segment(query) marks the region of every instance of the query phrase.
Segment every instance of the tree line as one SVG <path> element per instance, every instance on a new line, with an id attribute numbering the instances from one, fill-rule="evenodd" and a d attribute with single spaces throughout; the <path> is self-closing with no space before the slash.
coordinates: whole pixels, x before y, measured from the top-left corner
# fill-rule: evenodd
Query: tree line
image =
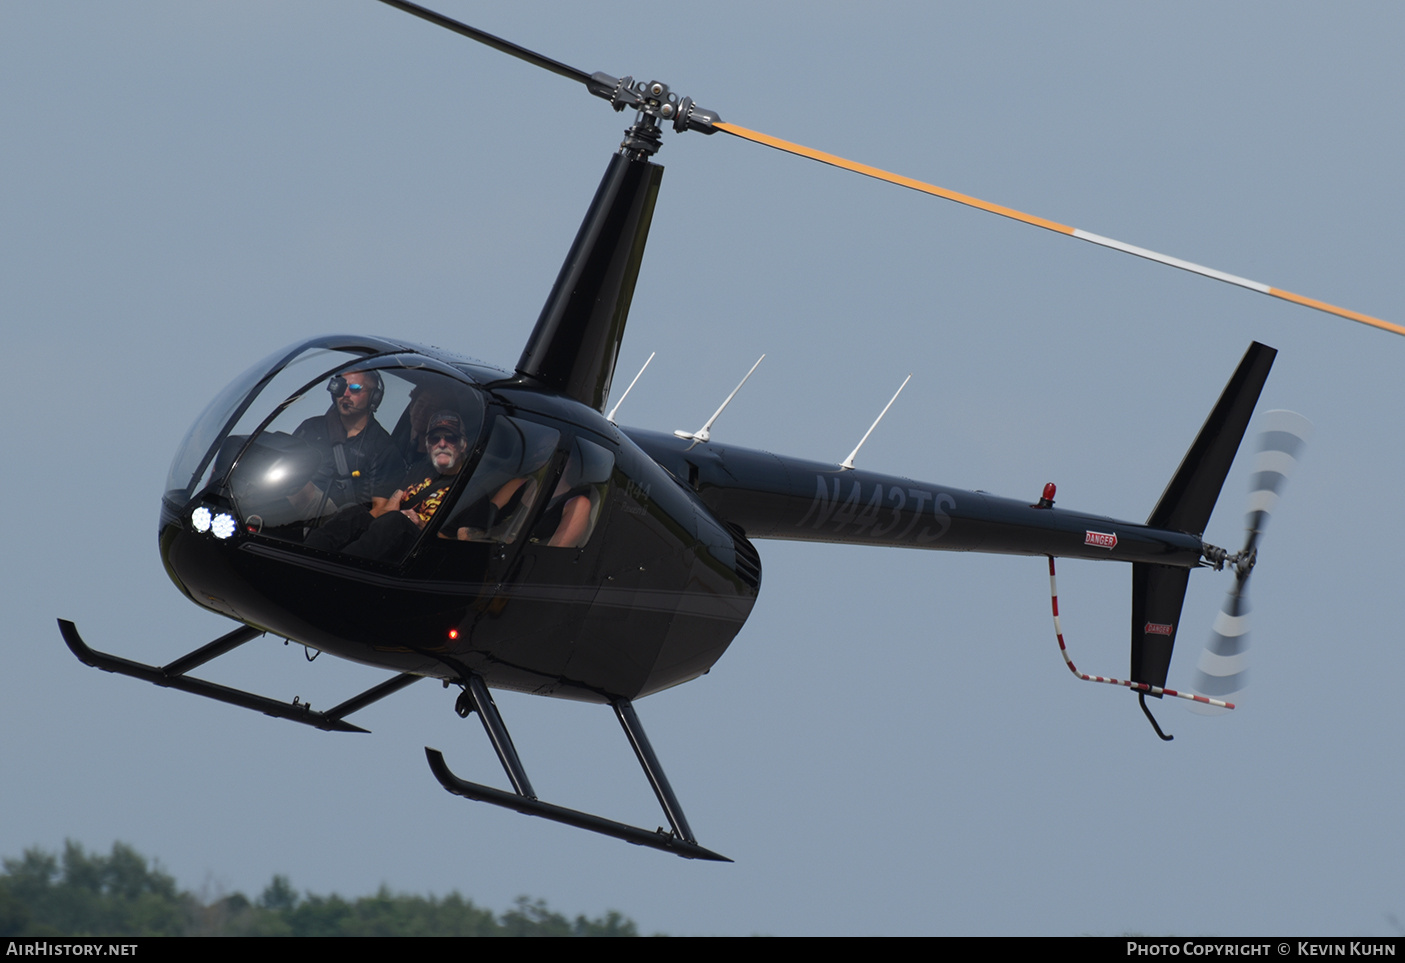
<path id="1" fill-rule="evenodd" d="M 548 908 L 543 901 L 519 897 L 513 908 L 499 915 L 454 892 L 443 898 L 393 893 L 384 885 L 375 895 L 349 899 L 296 892 L 287 876 L 276 875 L 255 901 L 238 892 L 206 900 L 179 889 L 174 878 L 124 843 L 115 843 L 110 853 L 86 852 L 80 844 L 67 840 L 60 855 L 31 847 L 19 858 L 4 858 L 0 882 L 0 936 L 31 937 L 131 936 L 639 936 L 635 923 L 614 910 L 591 920 L 580 914 L 572 920 Z"/>

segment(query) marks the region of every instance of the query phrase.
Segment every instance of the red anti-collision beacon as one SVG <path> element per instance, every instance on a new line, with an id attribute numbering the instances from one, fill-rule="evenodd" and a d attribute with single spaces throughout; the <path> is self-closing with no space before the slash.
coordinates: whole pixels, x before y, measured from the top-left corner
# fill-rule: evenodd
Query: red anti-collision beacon
<path id="1" fill-rule="evenodd" d="M 1042 495 L 1037 503 L 1030 507 L 1041 509 L 1049 509 L 1053 507 L 1056 490 L 1056 486 L 1053 482 L 1049 482 L 1044 486 Z"/>

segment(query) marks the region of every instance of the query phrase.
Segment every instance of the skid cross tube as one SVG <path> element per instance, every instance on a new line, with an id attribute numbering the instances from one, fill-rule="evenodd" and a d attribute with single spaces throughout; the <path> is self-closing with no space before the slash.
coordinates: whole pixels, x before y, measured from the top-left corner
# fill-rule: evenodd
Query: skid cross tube
<path id="1" fill-rule="evenodd" d="M 66 644 L 81 662 L 101 670 L 130 676 L 162 687 L 173 688 L 328 731 L 364 732 L 368 730 L 345 721 L 344 717 L 419 680 L 421 676 L 404 673 L 378 684 L 325 712 L 314 712 L 302 701 L 285 702 L 200 679 L 188 677 L 184 673 L 214 659 L 263 634 L 260 630 L 245 625 L 161 667 L 143 664 L 92 649 L 85 643 L 72 621 L 59 619 L 58 624 Z"/>
<path id="2" fill-rule="evenodd" d="M 425 752 L 432 772 L 443 787 L 453 794 L 668 852 L 687 858 L 731 862 L 728 858 L 698 845 L 630 702 L 618 699 L 612 705 L 672 828 L 671 834 L 660 829 L 652 831 L 584 812 L 541 801 L 536 797 L 504 723 L 484 680 L 475 673 L 468 673 L 465 688 L 506 773 L 516 791 L 510 792 L 461 779 L 450 770 L 439 750 L 426 747 Z"/>

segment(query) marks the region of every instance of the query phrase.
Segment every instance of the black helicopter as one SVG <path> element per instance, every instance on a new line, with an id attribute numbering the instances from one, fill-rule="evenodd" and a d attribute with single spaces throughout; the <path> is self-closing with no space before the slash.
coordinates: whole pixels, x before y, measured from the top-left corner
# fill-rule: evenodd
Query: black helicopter
<path id="1" fill-rule="evenodd" d="M 1051 490 L 1033 503 L 711 443 L 702 431 L 690 438 L 617 428 L 604 413 L 663 168 L 652 162 L 663 128 L 737 132 L 664 85 L 582 73 L 407 3 L 391 4 L 565 75 L 638 117 L 608 168 L 545 307 L 513 372 L 400 340 L 347 336 L 310 339 L 271 355 L 234 381 L 201 415 L 176 454 L 162 501 L 160 551 L 173 580 L 195 602 L 245 626 L 163 667 L 145 666 L 87 649 L 71 623 L 61 623 L 68 645 L 88 664 L 327 729 L 355 730 L 347 715 L 424 677 L 460 685 L 459 712 L 478 712 L 514 788 L 508 793 L 458 779 L 431 750 L 430 765 L 449 791 L 693 857 L 720 858 L 697 844 L 633 711 L 632 700 L 696 677 L 717 661 L 747 618 L 760 587 L 761 567 L 752 539 L 770 538 L 1127 561 L 1134 566 L 1131 686 L 1143 697 L 1163 692 L 1189 571 L 1205 565 L 1252 569 L 1254 545 L 1232 555 L 1200 539 L 1271 365 L 1273 349 L 1251 346 L 1155 510 L 1144 525 L 1055 509 Z M 671 834 L 638 829 L 538 801 L 490 695 L 492 686 L 613 706 L 668 817 Z M 358 383 L 408 464 L 439 413 L 456 415 L 463 455 L 442 498 L 412 543 L 365 555 L 350 542 L 319 548 L 314 537 L 345 511 L 362 508 L 346 451 L 326 457 L 298 429 L 326 409 L 325 385 L 339 401 Z M 322 713 L 189 677 L 190 671 L 265 632 L 399 674 Z"/>

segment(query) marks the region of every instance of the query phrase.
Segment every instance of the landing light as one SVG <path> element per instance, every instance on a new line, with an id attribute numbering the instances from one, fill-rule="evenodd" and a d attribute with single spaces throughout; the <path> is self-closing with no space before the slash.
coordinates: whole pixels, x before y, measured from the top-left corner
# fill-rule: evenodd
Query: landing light
<path id="1" fill-rule="evenodd" d="M 211 512 L 206 508 L 202 506 L 193 511 L 190 519 L 192 528 L 197 532 L 203 533 L 209 530 L 211 526 L 212 518 Z"/>
<path id="2" fill-rule="evenodd" d="M 230 537 L 234 532 L 236 528 L 236 523 L 232 516 L 226 513 L 222 513 L 216 516 L 210 526 L 213 533 L 217 538 L 226 539 Z"/>

